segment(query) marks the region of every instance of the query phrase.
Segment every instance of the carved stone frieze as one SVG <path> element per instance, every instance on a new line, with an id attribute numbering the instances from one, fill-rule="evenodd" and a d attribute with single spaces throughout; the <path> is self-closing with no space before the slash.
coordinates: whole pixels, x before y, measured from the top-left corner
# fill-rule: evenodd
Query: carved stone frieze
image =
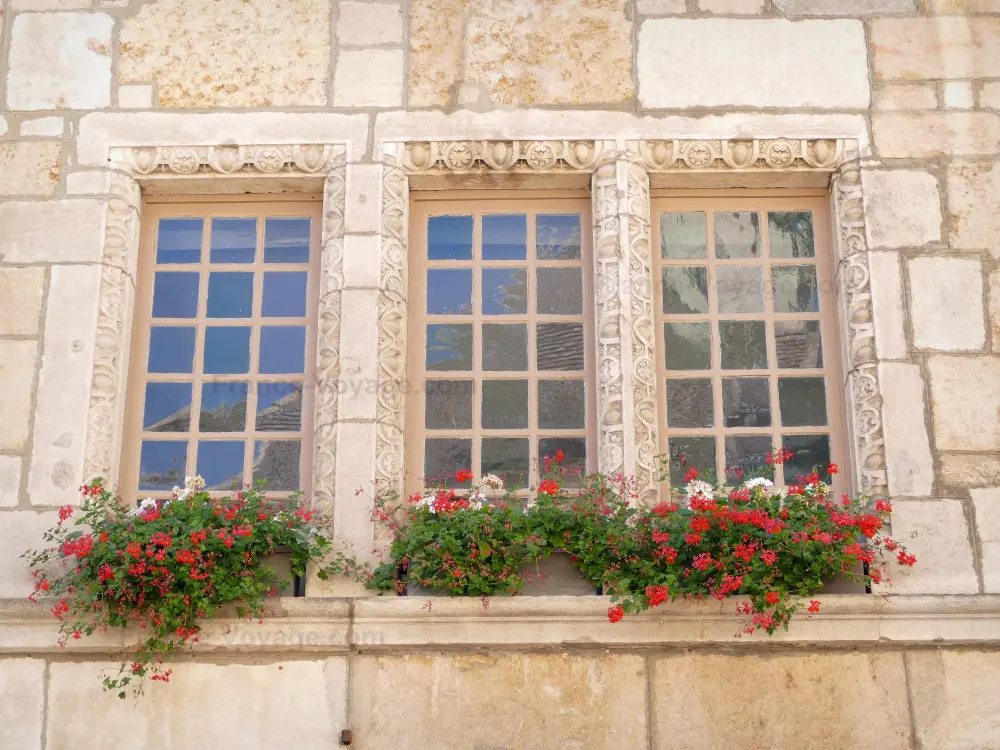
<path id="1" fill-rule="evenodd" d="M 121 429 L 124 393 L 124 368 L 131 323 L 135 272 L 138 255 L 138 235 L 140 204 L 139 185 L 128 175 L 115 171 L 110 174 L 110 192 L 107 201 L 95 352 L 88 417 L 84 472 L 85 480 L 101 477 L 111 482 L 115 481 L 121 442 Z"/>
<path id="2" fill-rule="evenodd" d="M 435 171 L 452 172 L 471 172 L 491 170 L 513 172 L 592 171 L 602 156 L 614 151 L 614 142 L 586 140 L 509 141 L 505 140 L 476 140 L 472 141 L 431 141 L 400 144 L 396 152 L 399 166 L 409 173 L 423 173 Z"/>
<path id="3" fill-rule="evenodd" d="M 321 175 L 332 168 L 345 151 L 345 146 L 338 144 L 302 144 L 298 145 L 208 146 L 172 146 L 117 148 L 111 150 L 111 163 L 136 176 L 171 175 L 187 176 L 200 174 L 217 175 L 254 174 L 258 175 L 301 174 Z"/>
<path id="4" fill-rule="evenodd" d="M 810 169 L 832 172 L 842 161 L 849 142 L 841 139 L 777 139 L 685 140 L 654 140 L 629 142 L 628 149 L 647 169 L 654 171 L 671 171 L 750 170 L 755 169 L 770 170 Z"/>
<path id="5" fill-rule="evenodd" d="M 346 168 L 344 158 L 338 158 L 327 174 L 324 185 L 320 295 L 318 309 L 313 465 L 313 503 L 323 512 L 331 513 L 335 497 L 337 431 L 340 367 L 341 307 L 343 284 L 346 184 Z"/>

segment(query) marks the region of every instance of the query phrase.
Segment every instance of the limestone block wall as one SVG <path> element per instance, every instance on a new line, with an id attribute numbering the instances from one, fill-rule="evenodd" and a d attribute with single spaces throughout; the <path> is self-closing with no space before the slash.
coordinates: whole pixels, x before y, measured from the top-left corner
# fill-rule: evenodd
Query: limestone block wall
<path id="1" fill-rule="evenodd" d="M 962 595 L 987 601 L 1000 585 L 1000 0 L 409 0 L 0 0 L 0 597 L 21 598 L 31 589 L 17 556 L 53 521 L 58 505 L 77 502 L 76 488 L 87 473 L 89 416 L 122 363 L 101 360 L 109 332 L 99 320 L 126 320 L 135 269 L 119 261 L 117 242 L 141 222 L 140 201 L 129 202 L 108 162 L 113 148 L 199 145 L 344 144 L 343 282 L 329 312 L 343 317 L 341 339 L 330 344 L 337 377 L 377 377 L 378 309 L 382 279 L 376 255 L 396 230 L 382 224 L 386 143 L 470 139 L 592 139 L 623 149 L 633 139 L 826 138 L 858 141 L 871 303 L 870 318 L 849 323 L 874 328 L 884 460 L 885 483 L 895 508 L 893 532 L 920 558 L 920 565 L 897 575 L 890 595 Z M 651 726 L 673 728 L 671 716 L 699 716 L 688 746 L 705 746 L 723 721 L 713 708 L 685 709 L 675 686 L 706 679 L 709 661 L 678 652 L 660 657 L 536 655 L 462 663 L 457 657 L 365 657 L 361 662 L 382 746 L 397 743 L 388 694 L 398 680 L 454 679 L 447 690 L 469 690 L 464 680 L 517 682 L 529 674 L 553 674 L 553 690 L 590 681 L 565 709 L 587 720 L 607 678 L 656 689 L 638 746 L 661 743 Z M 923 706 L 921 723 L 880 724 L 871 736 L 890 746 L 967 747 L 974 744 L 946 727 L 983 720 L 988 684 L 968 678 L 979 655 L 924 653 L 803 656 L 786 669 L 762 654 L 725 669 L 771 679 L 809 686 L 811 658 L 890 678 L 909 669 L 909 697 L 879 691 L 889 714 L 901 704 Z M 341 535 L 366 547 L 374 540 L 364 509 L 353 503 L 353 489 L 375 479 L 378 407 L 370 391 L 343 389 L 335 411 L 334 515 Z M 88 722 L 69 686 L 79 665 L 12 652 L 0 665 L 18 715 L 33 715 L 37 701 Z M 316 711 L 343 704 L 342 655 L 244 665 L 247 686 L 265 674 L 311 686 Z M 170 710 L 182 711 L 234 671 L 199 662 L 184 668 L 199 687 Z M 276 699 L 275 722 L 325 739 L 335 724 L 302 724 L 299 710 Z M 5 720 L 1 727 L 65 748 L 56 731 Z M 609 719 L 600 725 L 628 747 L 632 729 Z M 959 708 L 935 715 L 943 695 L 966 695 Z M 538 708 L 511 699 L 504 711 L 525 711 L 527 728 Z M 11 747 L 36 747 L 16 734 Z M 529 748 L 525 739 L 496 741 Z M 225 189 L 206 178 L 203 190 Z"/>

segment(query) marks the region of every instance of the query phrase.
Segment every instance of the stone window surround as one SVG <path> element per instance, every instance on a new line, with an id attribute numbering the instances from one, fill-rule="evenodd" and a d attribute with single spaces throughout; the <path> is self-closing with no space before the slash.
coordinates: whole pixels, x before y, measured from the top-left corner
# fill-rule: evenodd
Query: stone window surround
<path id="1" fill-rule="evenodd" d="M 359 501 L 339 488 L 363 486 L 375 479 L 387 486 L 401 486 L 406 382 L 406 305 L 409 190 L 498 187 L 592 187 L 593 211 L 598 384 L 598 469 L 637 475 L 643 500 L 656 494 L 657 421 L 650 209 L 650 187 L 830 187 L 838 285 L 838 312 L 854 489 L 872 495 L 886 494 L 886 474 L 858 143 L 855 139 L 764 139 L 391 141 L 380 144 L 377 294 L 377 353 L 376 362 L 341 361 L 341 297 L 345 290 L 344 264 L 349 205 L 346 143 L 285 145 L 155 146 L 109 148 L 110 192 L 106 213 L 100 299 L 84 475 L 117 478 L 121 449 L 126 365 L 131 327 L 142 193 L 316 192 L 322 185 L 323 201 L 313 468 L 313 502 L 334 517 L 336 537 L 364 551 L 375 540 L 371 523 L 346 507 Z M 368 476 L 337 478 L 337 433 L 342 422 L 374 421 L 374 472 Z M 342 363 L 346 374 L 375 371 L 373 420 L 339 419 Z M 340 516 L 351 519 L 337 529 Z"/>

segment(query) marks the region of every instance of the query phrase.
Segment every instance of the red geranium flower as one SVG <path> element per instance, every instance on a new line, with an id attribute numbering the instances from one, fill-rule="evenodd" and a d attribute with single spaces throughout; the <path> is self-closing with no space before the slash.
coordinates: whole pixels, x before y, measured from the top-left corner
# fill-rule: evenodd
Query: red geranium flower
<path id="1" fill-rule="evenodd" d="M 608 608 L 608 618 L 611 623 L 617 623 L 623 618 L 624 614 L 624 609 L 620 606 L 613 606 Z"/>

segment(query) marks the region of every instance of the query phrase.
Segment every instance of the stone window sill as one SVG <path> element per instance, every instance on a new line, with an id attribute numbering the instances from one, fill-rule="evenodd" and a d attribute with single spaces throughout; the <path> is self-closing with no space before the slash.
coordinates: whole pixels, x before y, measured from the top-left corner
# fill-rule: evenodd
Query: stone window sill
<path id="1" fill-rule="evenodd" d="M 199 652 L 336 652 L 451 648 L 474 649 L 571 649 L 721 646 L 750 650 L 794 646 L 836 647 L 1000 644 L 1000 595 L 958 596 L 898 596 L 842 595 L 823 598 L 823 613 L 814 616 L 798 615 L 788 631 L 735 638 L 741 620 L 734 614 L 734 601 L 676 602 L 611 625 L 607 619 L 608 597 L 532 597 L 491 599 L 486 607 L 479 599 L 407 597 L 339 598 L 285 598 L 274 601 L 274 614 L 260 623 L 227 618 L 209 623 L 193 649 Z M 0 600 L 0 654 L 44 653 L 109 654 L 128 644 L 131 638 L 119 632 L 72 641 L 62 650 L 57 644 L 57 626 L 44 603 L 37 606 L 23 600 Z"/>

